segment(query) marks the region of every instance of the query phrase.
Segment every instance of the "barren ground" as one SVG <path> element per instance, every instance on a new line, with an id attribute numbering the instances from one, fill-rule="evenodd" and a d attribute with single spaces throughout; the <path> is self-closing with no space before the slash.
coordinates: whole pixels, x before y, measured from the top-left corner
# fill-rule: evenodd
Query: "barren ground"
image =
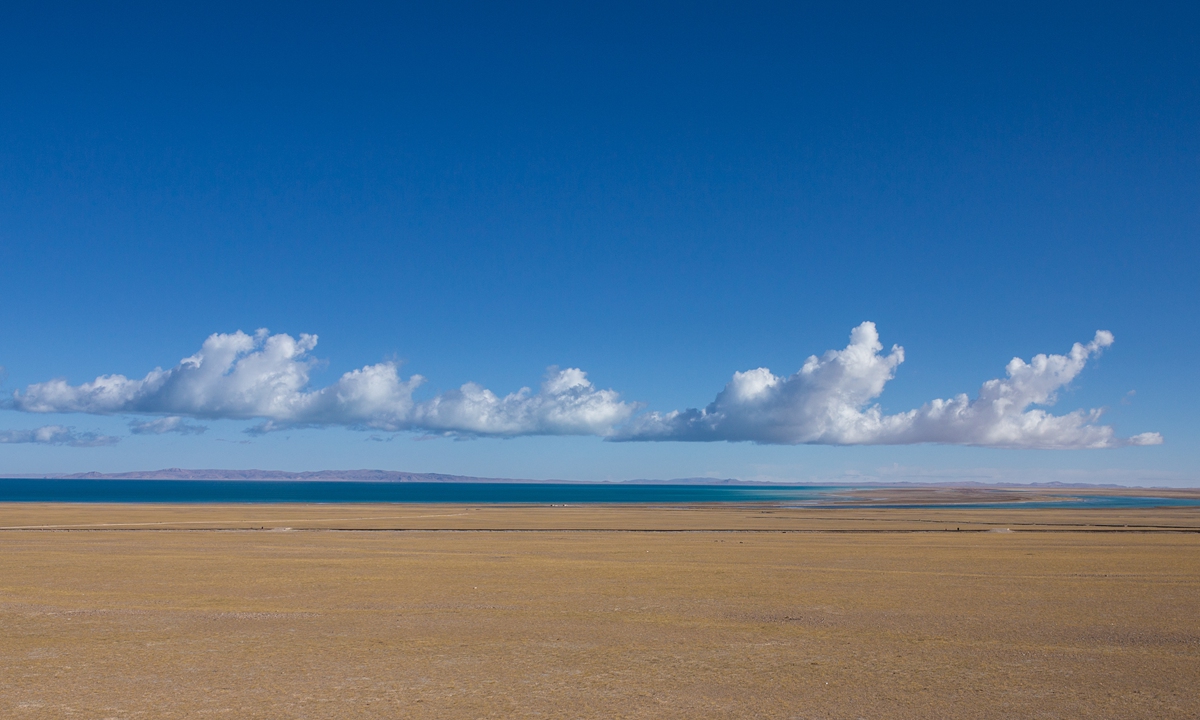
<path id="1" fill-rule="evenodd" d="M 141 506 L 0 504 L 0 718 L 473 718 L 496 717 L 683 718 L 1036 717 L 1195 718 L 1200 712 L 1200 510 L 982 510 L 784 509 L 765 506 L 640 507 L 636 506 L 526 507 L 415 505 Z"/>

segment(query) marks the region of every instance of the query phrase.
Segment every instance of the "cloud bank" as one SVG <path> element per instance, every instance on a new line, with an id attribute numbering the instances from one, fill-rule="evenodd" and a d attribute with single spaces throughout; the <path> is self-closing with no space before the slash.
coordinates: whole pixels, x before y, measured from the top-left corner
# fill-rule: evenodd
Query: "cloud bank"
<path id="1" fill-rule="evenodd" d="M 1012 448 L 1107 448 L 1125 445 L 1151 445 L 1163 442 L 1158 433 L 1145 433 L 1126 439 L 1117 438 L 1112 428 L 1096 424 L 1101 411 L 1077 411 L 1057 416 L 1031 405 L 1053 405 L 1057 392 L 1081 372 L 1089 358 L 1113 343 L 1113 334 L 1099 330 L 1090 344 L 1075 343 L 1067 355 L 1037 355 L 1028 363 L 1016 357 L 1006 367 L 1006 378 L 986 381 L 974 401 L 963 393 L 949 400 L 935 399 L 909 412 L 887 415 L 873 403 L 904 359 L 904 349 L 895 345 L 885 355 L 874 323 L 864 322 L 852 331 L 848 347 L 809 357 L 800 370 L 789 377 L 779 377 L 765 367 L 738 373 L 706 408 L 641 415 L 613 438 L 618 440 L 747 441 L 764 444 L 828 444 L 837 445 L 933 443 Z"/>
<path id="2" fill-rule="evenodd" d="M 413 393 L 425 380 L 417 374 L 402 380 L 395 362 L 378 363 L 345 373 L 331 386 L 310 390 L 309 377 L 314 361 L 309 354 L 318 343 L 315 335 L 302 334 L 297 338 L 260 330 L 252 336 L 242 332 L 210 335 L 200 350 L 171 369 L 155 369 L 139 380 L 120 375 L 106 375 L 77 386 L 60 379 L 32 385 L 13 394 L 10 406 L 26 412 L 168 415 L 161 420 L 134 425 L 133 432 L 182 432 L 179 418 L 216 419 L 258 419 L 264 421 L 250 431 L 260 433 L 292 427 L 336 425 L 383 430 L 487 436 L 551 435 L 610 435 L 614 427 L 630 418 L 638 406 L 621 401 L 614 390 L 597 390 L 581 370 L 551 368 L 537 393 L 526 387 L 502 397 L 472 382 L 424 402 L 414 402 Z"/>
<path id="3" fill-rule="evenodd" d="M 962 394 L 950 399 L 936 399 L 910 411 L 888 415 L 875 402 L 904 359 L 904 349 L 895 345 L 885 353 L 874 324 L 866 321 L 852 331 L 848 347 L 808 358 L 799 371 L 784 378 L 763 367 L 738 373 L 706 408 L 636 415 L 640 404 L 622 401 L 616 391 L 596 389 L 582 370 L 550 368 L 537 392 L 527 387 L 502 397 L 474 382 L 422 402 L 413 398 L 424 377 L 401 378 L 395 363 L 385 362 L 347 372 L 326 388 L 311 388 L 309 382 L 317 336 L 241 332 L 210 335 L 199 351 L 168 370 L 155 369 L 139 380 L 110 374 L 77 386 L 55 379 L 14 392 L 8 406 L 27 412 L 157 415 L 164 418 L 130 423 L 133 434 L 201 433 L 205 427 L 187 423 L 183 418 L 260 420 L 246 432 L 263 433 L 294 427 L 331 426 L 465 436 L 594 435 L 617 441 L 744 441 L 765 444 L 825 444 L 840 445 L 933 443 L 1010 448 L 1105 448 L 1162 443 L 1157 432 L 1119 439 L 1111 427 L 1098 424 L 1100 410 L 1050 414 L 1057 392 L 1079 375 L 1089 359 L 1113 343 L 1112 333 L 1099 330 L 1089 344 L 1076 343 L 1066 355 L 1039 354 L 1027 362 L 1017 357 L 1007 364 L 1005 378 L 986 381 L 974 399 Z M 74 436 L 84 445 L 102 436 Z"/>
<path id="4" fill-rule="evenodd" d="M 0 431 L 0 444 L 26 444 L 63 445 L 77 447 L 93 447 L 116 444 L 121 438 L 93 433 L 77 433 L 72 428 L 56 425 L 49 425 L 31 430 L 14 430 Z"/>
<path id="5" fill-rule="evenodd" d="M 159 435 L 169 433 L 186 434 L 201 434 L 207 431 L 207 427 L 186 422 L 183 418 L 176 416 L 170 416 L 150 421 L 130 421 L 129 426 L 131 434 L 138 434 Z"/>

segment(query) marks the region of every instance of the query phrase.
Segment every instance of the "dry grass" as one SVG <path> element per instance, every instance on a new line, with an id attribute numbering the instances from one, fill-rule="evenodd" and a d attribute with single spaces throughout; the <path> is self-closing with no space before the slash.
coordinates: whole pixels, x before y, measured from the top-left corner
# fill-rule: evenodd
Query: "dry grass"
<path id="1" fill-rule="evenodd" d="M 599 507 L 549 508 L 430 506 L 139 506 L 0 505 L 0 527 L 58 526 L 60 530 L 0 530 L 0 716 L 18 718 L 648 717 L 661 718 L 1198 717 L 1200 709 L 1200 513 L 1194 510 L 1114 511 L 789 510 L 720 506 L 689 508 Z M 394 531 L 333 531 L 353 527 Z"/>

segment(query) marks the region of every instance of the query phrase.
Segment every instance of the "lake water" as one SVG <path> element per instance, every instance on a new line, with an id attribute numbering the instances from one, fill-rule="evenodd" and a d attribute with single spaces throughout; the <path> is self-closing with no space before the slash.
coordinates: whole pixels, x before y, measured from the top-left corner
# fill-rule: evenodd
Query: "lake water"
<path id="1" fill-rule="evenodd" d="M 793 506 L 820 506 L 845 500 L 837 495 L 857 488 L 846 486 L 733 486 L 634 484 L 520 483 L 401 483 L 281 481 L 124 480 L 76 480 L 0 479 L 0 502 L 149 503 L 520 503 L 543 504 L 613 503 L 770 503 Z M 1001 502 L 960 503 L 947 505 L 895 504 L 874 507 L 939 507 L 988 508 L 992 507 L 1117 508 L 1200 506 L 1199 499 L 1161 498 L 1148 493 L 1143 496 L 1073 496 L 1067 491 L 1059 502 Z"/>

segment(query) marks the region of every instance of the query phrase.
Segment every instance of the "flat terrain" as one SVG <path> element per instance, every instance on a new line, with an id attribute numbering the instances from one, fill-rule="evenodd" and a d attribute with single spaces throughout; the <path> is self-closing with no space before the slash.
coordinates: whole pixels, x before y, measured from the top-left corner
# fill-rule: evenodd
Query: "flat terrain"
<path id="1" fill-rule="evenodd" d="M 620 506 L 533 507 L 376 505 L 172 506 L 8 504 L 0 513 L 0 717 L 25 718 L 573 718 L 990 718 L 1200 718 L 1200 510 L 891 510 L 875 508 L 789 509 L 766 506 Z"/>

